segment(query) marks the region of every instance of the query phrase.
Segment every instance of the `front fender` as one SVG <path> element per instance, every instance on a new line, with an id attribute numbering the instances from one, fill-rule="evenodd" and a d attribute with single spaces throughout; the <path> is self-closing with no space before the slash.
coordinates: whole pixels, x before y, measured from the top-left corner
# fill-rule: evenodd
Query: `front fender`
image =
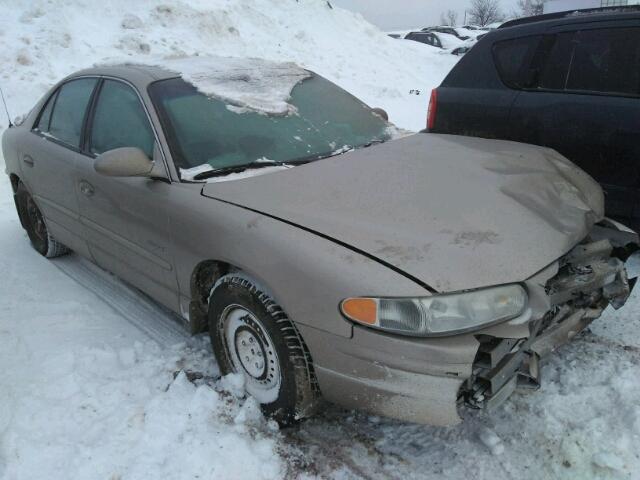
<path id="1" fill-rule="evenodd" d="M 352 296 L 426 296 L 430 293 L 415 282 L 369 258 L 330 240 L 281 221 L 248 210 L 241 207 L 201 196 L 197 185 L 180 184 L 175 190 L 174 205 L 180 205 L 184 210 L 170 218 L 174 239 L 176 257 L 175 261 L 181 298 L 190 302 L 190 281 L 195 268 L 204 260 L 217 260 L 237 267 L 267 287 L 291 319 L 297 323 L 346 337 L 352 336 L 352 325 L 339 313 L 339 304 L 344 298 Z"/>

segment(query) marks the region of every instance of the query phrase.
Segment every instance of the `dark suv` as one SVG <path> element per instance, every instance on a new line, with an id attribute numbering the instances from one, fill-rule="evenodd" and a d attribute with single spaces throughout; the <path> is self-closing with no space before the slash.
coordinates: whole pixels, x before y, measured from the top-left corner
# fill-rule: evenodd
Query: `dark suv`
<path id="1" fill-rule="evenodd" d="M 579 165 L 601 183 L 605 189 L 608 215 L 620 219 L 637 229 L 640 225 L 640 9 L 635 6 L 612 10 L 605 9 L 547 15 L 508 22 L 479 41 L 432 93 L 428 119 L 428 131 L 434 132 L 513 140 L 551 147 Z"/>

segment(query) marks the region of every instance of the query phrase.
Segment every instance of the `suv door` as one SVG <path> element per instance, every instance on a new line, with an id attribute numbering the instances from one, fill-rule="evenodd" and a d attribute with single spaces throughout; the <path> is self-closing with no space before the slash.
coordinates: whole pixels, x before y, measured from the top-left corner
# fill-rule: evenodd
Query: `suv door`
<path id="1" fill-rule="evenodd" d="M 536 69 L 538 76 L 535 88 L 522 91 L 516 100 L 510 115 L 514 139 L 553 148 L 581 167 L 602 184 L 605 190 L 607 215 L 624 219 L 637 227 L 640 223 L 640 99 L 640 25 L 600 25 L 596 23 L 561 29 L 546 36 Z"/>
<path id="2" fill-rule="evenodd" d="M 78 167 L 76 187 L 81 217 L 90 251 L 97 263 L 136 286 L 168 307 L 176 309 L 178 304 L 177 281 L 172 259 L 168 213 L 171 185 L 167 180 L 138 177 L 109 177 L 96 173 L 92 160 L 102 153 L 120 147 L 138 147 L 157 162 L 165 163 L 156 145 L 156 138 L 148 115 L 138 94 L 130 85 L 116 79 L 104 79 L 99 87 L 90 116 L 85 147 L 88 155 Z"/>
<path id="3" fill-rule="evenodd" d="M 59 241 L 80 254 L 88 255 L 87 245 L 83 238 L 83 229 L 79 220 L 79 210 L 74 185 L 76 163 L 85 159 L 80 152 L 83 126 L 89 103 L 98 80 L 94 78 L 79 78 L 68 81 L 58 88 L 48 99 L 32 129 L 33 137 L 30 141 L 24 143 L 19 154 L 22 161 L 22 179 L 29 190 L 44 216 L 49 230 Z"/>

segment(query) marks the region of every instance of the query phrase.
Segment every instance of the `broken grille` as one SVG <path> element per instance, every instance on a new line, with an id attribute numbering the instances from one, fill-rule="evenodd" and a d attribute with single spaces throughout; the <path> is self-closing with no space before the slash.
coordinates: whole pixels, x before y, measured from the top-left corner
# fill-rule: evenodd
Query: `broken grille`
<path id="1" fill-rule="evenodd" d="M 550 309 L 543 318 L 530 323 L 530 335 L 526 338 L 502 338 L 486 335 L 477 335 L 480 344 L 472 369 L 472 375 L 463 386 L 459 400 L 474 408 L 495 408 L 519 388 L 536 390 L 540 384 L 540 358 L 568 341 L 596 318 L 609 303 L 616 309 L 624 304 L 630 292 L 630 288 L 623 262 L 612 256 L 613 248 L 608 239 L 580 244 L 560 260 L 558 273 L 547 282 L 545 289 L 549 299 Z"/>

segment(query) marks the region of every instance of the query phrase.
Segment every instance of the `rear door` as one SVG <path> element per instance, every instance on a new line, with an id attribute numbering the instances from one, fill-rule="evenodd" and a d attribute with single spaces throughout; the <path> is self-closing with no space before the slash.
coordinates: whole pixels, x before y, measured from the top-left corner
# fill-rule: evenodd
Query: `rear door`
<path id="1" fill-rule="evenodd" d="M 66 82 L 55 91 L 48 100 L 32 130 L 33 135 L 30 141 L 24 143 L 19 154 L 22 162 L 22 178 L 46 219 L 48 230 L 61 242 L 80 254 L 88 255 L 86 243 L 83 238 L 83 229 L 79 220 L 79 211 L 74 182 L 76 165 L 84 159 L 80 149 L 83 125 L 90 100 L 98 81 L 96 78 L 78 78 Z"/>
<path id="2" fill-rule="evenodd" d="M 116 79 L 104 79 L 99 87 L 89 121 L 85 148 L 87 155 L 77 169 L 76 188 L 81 218 L 90 250 L 97 263 L 136 286 L 170 308 L 178 308 L 177 282 L 173 263 L 169 227 L 169 199 L 172 186 L 168 180 L 138 177 L 122 178 L 105 176 L 96 172 L 93 165 L 93 159 L 102 153 L 120 147 L 138 147 L 155 161 L 163 163 L 163 158 L 156 145 L 156 139 L 150 119 L 138 94 L 131 85 Z"/>
<path id="3" fill-rule="evenodd" d="M 607 215 L 626 219 L 640 216 L 640 25 L 618 22 L 614 24 L 592 24 L 562 28 L 548 34 L 545 39 L 546 50 L 540 58 L 536 88 L 523 90 L 514 104 L 510 117 L 514 139 L 553 148 L 584 169 L 604 186 L 606 194 Z"/>

